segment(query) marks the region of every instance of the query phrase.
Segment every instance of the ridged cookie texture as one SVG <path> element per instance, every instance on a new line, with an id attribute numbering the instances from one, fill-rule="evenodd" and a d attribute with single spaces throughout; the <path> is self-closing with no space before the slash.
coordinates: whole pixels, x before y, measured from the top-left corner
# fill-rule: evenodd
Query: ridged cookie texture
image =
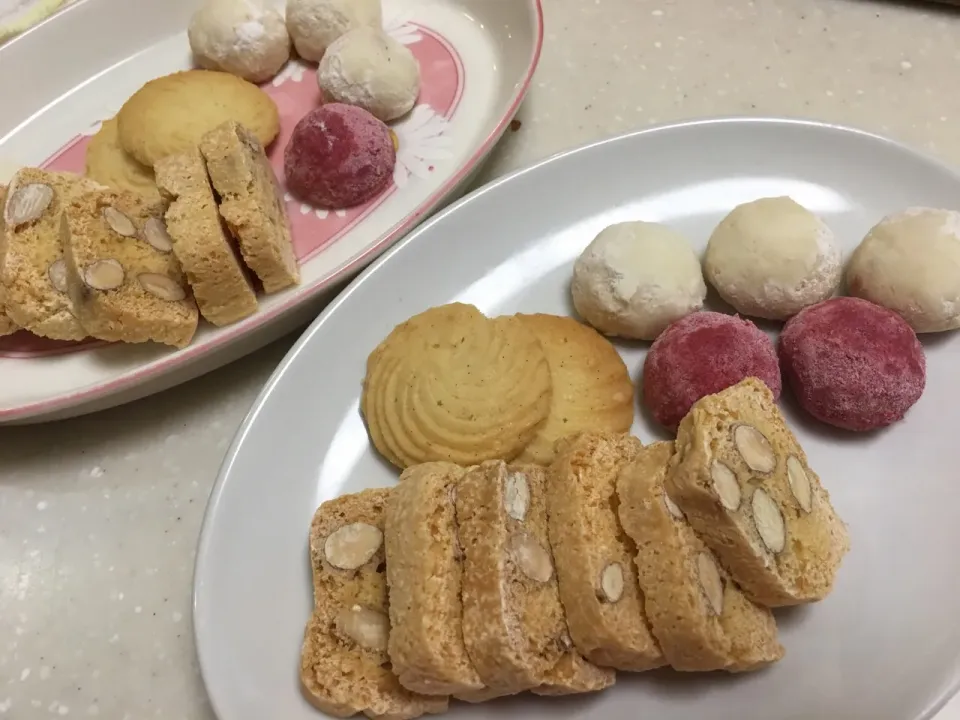
<path id="1" fill-rule="evenodd" d="M 388 649 L 393 671 L 403 686 L 410 690 L 431 695 L 477 691 L 485 687 L 465 650 L 463 632 L 463 609 L 461 598 L 463 567 L 457 531 L 454 498 L 457 484 L 464 475 L 464 469 L 451 463 L 433 462 L 410 467 L 402 473 L 400 481 L 387 498 L 385 510 L 385 547 L 391 630 Z"/>
<path id="2" fill-rule="evenodd" d="M 467 471 L 456 490 L 457 529 L 463 550 L 463 635 L 467 651 L 487 689 L 478 693 L 458 694 L 459 698 L 474 702 L 533 689 L 555 694 L 597 690 L 614 683 L 613 673 L 571 660 L 578 655 L 571 642 L 559 596 L 548 534 L 545 469 L 534 465 L 508 465 L 502 461 L 488 461 Z"/>
<path id="3" fill-rule="evenodd" d="M 635 459 L 620 471 L 617 488 L 619 503 L 618 512 L 623 528 L 637 545 L 636 563 L 647 619 L 669 664 L 675 669 L 683 671 L 727 670 L 733 672 L 752 670 L 780 659 L 784 652 L 778 640 L 776 623 L 770 610 L 751 602 L 718 564 L 713 554 L 686 521 L 681 511 L 664 490 L 663 483 L 674 450 L 672 442 L 659 442 L 642 449 Z"/>
<path id="4" fill-rule="evenodd" d="M 699 400 L 679 425 L 675 454 L 666 479 L 666 490 L 736 582 L 755 602 L 771 607 L 794 605 L 821 600 L 831 592 L 838 568 L 849 547 L 849 534 L 795 437 L 786 424 L 768 388 L 756 378 L 748 378 L 732 387 Z"/>
<path id="5" fill-rule="evenodd" d="M 551 407 L 547 418 L 532 441 L 520 454 L 518 461 L 548 465 L 553 460 L 555 442 L 563 437 L 585 430 L 623 433 L 630 429 L 634 416 L 634 401 L 633 386 L 624 362 L 612 344 L 594 329 L 571 318 L 546 314 L 516 315 L 539 341 L 549 365 L 553 388 Z"/>
<path id="6" fill-rule="evenodd" d="M 310 528 L 310 554 L 313 573 L 315 608 L 306 628 L 301 654 L 300 680 L 305 696 L 319 710 L 338 717 L 348 717 L 361 712 L 371 718 L 406 720 L 422 715 L 443 712 L 449 707 L 447 697 L 418 695 L 402 687 L 390 669 L 388 651 L 390 626 L 383 540 L 385 511 L 390 489 L 375 489 L 340 497 L 322 504 L 315 514 Z"/>
<path id="7" fill-rule="evenodd" d="M 617 509 L 616 483 L 621 469 L 634 460 L 642 448 L 642 442 L 627 434 L 601 433 L 581 433 L 558 442 L 556 458 L 550 467 L 546 488 L 550 542 L 555 558 L 561 599 L 574 645 L 589 660 L 598 665 L 629 671 L 645 671 L 663 665 L 665 660 L 647 622 L 634 564 L 635 546 L 620 525 Z"/>
<path id="8" fill-rule="evenodd" d="M 396 327 L 369 357 L 360 405 L 374 446 L 388 461 L 401 468 L 428 461 L 446 461 L 468 466 L 489 459 L 513 459 L 531 442 L 549 412 L 552 390 L 549 366 L 538 340 L 517 317 L 488 318 L 471 305 L 456 303 L 428 309 Z"/>

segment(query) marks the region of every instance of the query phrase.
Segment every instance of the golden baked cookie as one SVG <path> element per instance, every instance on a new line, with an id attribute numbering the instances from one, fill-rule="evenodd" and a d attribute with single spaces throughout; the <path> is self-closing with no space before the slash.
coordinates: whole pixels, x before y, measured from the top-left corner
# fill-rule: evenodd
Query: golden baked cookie
<path id="1" fill-rule="evenodd" d="M 138 162 L 121 147 L 119 139 L 117 119 L 115 117 L 103 122 L 101 128 L 90 141 L 86 149 L 85 174 L 90 178 L 100 183 L 116 189 L 127 190 L 143 195 L 150 202 L 158 202 L 160 198 L 152 169 Z"/>
<path id="2" fill-rule="evenodd" d="M 402 468 L 423 462 L 444 460 L 468 466 L 489 459 L 514 459 L 533 438 L 549 412 L 552 386 L 547 359 L 535 337 L 517 317 L 487 318 L 473 306 L 458 303 L 431 308 L 396 327 L 369 357 L 360 406 L 374 445 L 390 462 Z"/>
<path id="3" fill-rule="evenodd" d="M 622 433 L 630 429 L 634 416 L 633 388 L 626 366 L 613 346 L 594 329 L 571 318 L 545 314 L 521 315 L 516 315 L 537 338 L 544 352 L 551 372 L 553 390 L 551 407 L 547 420 L 538 430 L 534 439 L 521 453 L 518 460 L 546 465 L 554 459 L 554 445 L 557 440 L 583 430 Z"/>
<path id="4" fill-rule="evenodd" d="M 189 70 L 161 77 L 148 82 L 129 98 L 117 115 L 120 145 L 140 163 L 151 166 L 162 157 L 187 151 L 198 145 L 203 135 L 229 120 L 237 121 L 252 131 L 265 148 L 279 133 L 278 110 L 273 100 L 257 86 L 228 73 L 206 70 Z"/>

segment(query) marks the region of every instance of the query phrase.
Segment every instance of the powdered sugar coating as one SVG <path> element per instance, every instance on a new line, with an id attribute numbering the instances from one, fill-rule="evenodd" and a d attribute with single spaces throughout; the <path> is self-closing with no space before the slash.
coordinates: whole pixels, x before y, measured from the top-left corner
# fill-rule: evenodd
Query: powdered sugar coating
<path id="1" fill-rule="evenodd" d="M 675 429 L 697 400 L 736 384 L 747 377 L 757 377 L 769 387 L 776 399 L 781 393 L 781 377 L 775 348 L 770 339 L 751 322 L 740 317 L 705 311 L 689 315 L 672 324 L 653 343 L 644 363 L 642 385 L 643 401 L 655 419 L 667 428 Z"/>
<path id="2" fill-rule="evenodd" d="M 342 104 L 332 103 L 315 109 L 302 118 L 295 127 L 285 151 L 284 166 L 288 188 L 300 199 L 316 207 L 336 209 L 348 207 L 365 202 L 381 192 L 390 182 L 396 161 L 396 153 L 388 128 L 384 124 L 362 109 Z"/>
<path id="3" fill-rule="evenodd" d="M 913 207 L 884 218 L 871 229 L 852 255 L 846 271 L 848 293 L 892 310 L 903 317 L 916 332 L 939 332 L 960 328 L 960 212 L 945 209 Z"/>
<path id="4" fill-rule="evenodd" d="M 783 320 L 795 314 L 801 309 L 830 297 L 840 285 L 842 272 L 842 254 L 833 233 L 823 220 L 787 196 L 763 198 L 737 206 L 719 224 L 712 234 L 704 258 L 704 274 L 724 300 L 744 315 Z"/>
<path id="5" fill-rule="evenodd" d="M 202 67 L 231 73 L 255 83 L 264 82 L 277 74 L 290 57 L 290 40 L 283 17 L 277 10 L 268 8 L 259 0 L 207 0 L 193 15 L 188 27 L 188 37 L 193 54 Z"/>
<path id="6" fill-rule="evenodd" d="M 925 358 L 923 349 L 913 330 L 898 314 L 862 299 L 850 297 L 838 297 L 805 309 L 786 324 L 779 341 L 779 354 L 784 374 L 800 405 L 815 418 L 840 428 L 863 431 L 884 427 L 903 418 L 908 409 L 918 401 L 925 387 Z"/>
<path id="7" fill-rule="evenodd" d="M 380 28 L 382 24 L 382 13 L 380 0 L 288 0 L 286 7 L 286 21 L 289 32 L 299 56 L 308 61 L 319 62 L 330 45 L 345 33 L 355 28 L 366 26 Z"/>
<path id="8" fill-rule="evenodd" d="M 382 121 L 389 122 L 403 116 L 413 108 L 420 91 L 420 74 L 418 62 L 409 49 L 378 29 L 361 27 L 349 31 L 330 45 L 319 65 L 317 75 L 318 85 L 326 102 L 340 102 L 361 107 Z"/>

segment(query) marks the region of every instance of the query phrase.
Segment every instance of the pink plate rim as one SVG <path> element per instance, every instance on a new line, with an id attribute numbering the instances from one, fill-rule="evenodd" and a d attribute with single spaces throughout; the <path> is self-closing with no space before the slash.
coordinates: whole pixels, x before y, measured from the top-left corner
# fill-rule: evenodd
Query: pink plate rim
<path id="1" fill-rule="evenodd" d="M 213 340 L 178 351 L 148 367 L 128 375 L 56 397 L 0 410 L 0 422 L 23 420 L 38 415 L 68 409 L 91 399 L 105 397 L 134 387 L 146 380 L 156 377 L 199 358 L 216 348 L 227 344 L 253 329 L 315 297 L 335 283 L 367 263 L 376 255 L 395 243 L 418 223 L 420 218 L 439 204 L 478 164 L 489 152 L 509 125 L 526 95 L 541 54 L 544 37 L 544 24 L 542 0 L 530 0 L 536 16 L 536 36 L 533 51 L 523 78 L 516 90 L 512 102 L 497 124 L 473 153 L 467 162 L 436 191 L 378 241 L 323 277 L 306 286 L 276 307 L 259 314 L 257 323 L 251 327 L 238 327 L 220 332 Z"/>

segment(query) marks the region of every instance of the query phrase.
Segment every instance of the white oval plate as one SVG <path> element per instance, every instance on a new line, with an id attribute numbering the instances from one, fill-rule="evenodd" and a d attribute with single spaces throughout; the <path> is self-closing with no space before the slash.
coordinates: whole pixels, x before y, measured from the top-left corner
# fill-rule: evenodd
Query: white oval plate
<path id="1" fill-rule="evenodd" d="M 136 399 L 197 376 L 263 346 L 313 317 L 324 300 L 322 290 L 366 265 L 460 188 L 504 132 L 523 98 L 539 56 L 542 39 L 542 15 L 539 0 L 383 0 L 385 29 L 414 52 L 420 63 L 423 81 L 417 107 L 391 126 L 399 140 L 398 161 L 392 185 L 373 201 L 354 209 L 327 213 L 288 199 L 295 249 L 301 262 L 302 285 L 262 299 L 257 314 L 220 330 L 202 322 L 192 345 L 181 351 L 153 344 L 56 343 L 22 333 L 0 339 L 0 423 L 48 420 L 89 412 Z M 83 0 L 0 49 L 0 129 L 0 183 L 18 166 L 40 164 L 57 169 L 83 172 L 85 145 L 103 120 L 114 115 L 126 98 L 149 79 L 192 66 L 185 28 L 197 0 L 168 0 L 148 3 L 125 0 Z M 268 151 L 282 183 L 282 151 L 297 120 L 319 101 L 314 68 L 294 60 L 265 89 L 278 103 L 282 132 Z"/>
<path id="2" fill-rule="evenodd" d="M 711 229 L 732 206 L 761 196 L 787 194 L 826 218 L 849 252 L 882 215 L 912 205 L 955 207 L 960 203 L 960 177 L 944 167 L 884 139 L 839 127 L 781 120 L 737 119 L 689 123 L 623 136 L 560 155 L 480 189 L 417 230 L 357 279 L 306 332 L 274 375 L 237 435 L 211 497 L 200 541 L 195 580 L 194 622 L 200 661 L 209 694 L 221 720 L 308 720 L 319 715 L 299 696 L 297 668 L 302 631 L 312 605 L 307 539 L 311 515 L 321 502 L 347 492 L 395 483 L 396 473 L 373 453 L 357 408 L 367 355 L 396 324 L 431 306 L 456 301 L 472 303 L 488 314 L 523 312 L 570 313 L 567 288 L 573 260 L 601 228 L 633 218 L 667 223 L 685 234 L 702 252 Z M 481 718 L 502 710 L 514 717 L 586 717 L 607 720 L 708 718 L 712 720 L 844 718 L 907 720 L 931 717 L 958 681 L 960 572 L 953 552 L 960 547 L 960 490 L 956 470 L 956 430 L 960 425 L 960 335 L 927 337 L 928 390 L 904 421 L 884 432 L 866 435 L 836 434 L 788 409 L 788 417 L 851 531 L 852 545 L 833 594 L 819 605 L 778 614 L 787 657 L 768 671 L 744 675 L 620 674 L 617 686 L 597 697 L 571 699 L 517 698 L 495 705 L 453 707 L 453 718 Z M 639 372 L 645 349 L 620 347 L 632 375 Z M 640 416 L 634 430 L 646 443 L 659 433 Z"/>

